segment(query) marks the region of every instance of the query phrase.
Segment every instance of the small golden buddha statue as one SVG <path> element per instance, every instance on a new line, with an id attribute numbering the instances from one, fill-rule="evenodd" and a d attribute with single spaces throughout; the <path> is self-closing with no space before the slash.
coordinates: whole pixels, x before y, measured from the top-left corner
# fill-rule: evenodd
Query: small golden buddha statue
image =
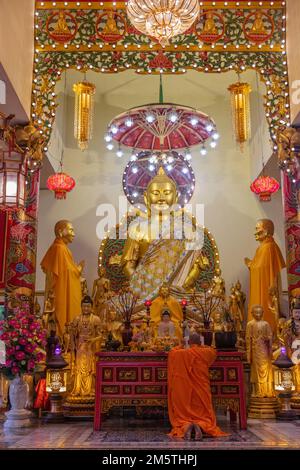
<path id="1" fill-rule="evenodd" d="M 171 317 L 170 313 L 168 309 L 164 309 L 162 312 L 161 316 L 161 320 L 159 324 L 158 325 L 157 332 L 157 336 L 160 337 L 167 337 L 167 336 L 172 338 L 176 337 L 175 329 L 175 325 L 172 320 L 171 322 Z"/>
<path id="2" fill-rule="evenodd" d="M 253 25 L 251 29 L 251 33 L 260 35 L 264 34 L 263 35 L 267 34 L 263 21 L 263 16 L 261 12 L 259 10 L 255 15 L 255 19 Z"/>
<path id="3" fill-rule="evenodd" d="M 55 297 L 54 290 L 50 289 L 44 306 L 44 310 L 42 318 L 43 327 L 48 330 L 49 335 L 51 331 L 56 331 L 56 327 L 55 308 Z"/>
<path id="4" fill-rule="evenodd" d="M 207 14 L 206 12 L 206 17 L 203 30 L 202 32 L 208 34 L 217 35 L 218 33 L 212 13 L 208 12 Z"/>
<path id="5" fill-rule="evenodd" d="M 182 332 L 181 325 L 183 318 L 183 314 L 181 306 L 178 300 L 174 297 L 171 294 L 169 285 L 167 283 L 163 283 L 159 290 L 159 294 L 157 298 L 152 302 L 150 309 L 150 319 L 154 326 L 154 331 L 158 329 L 158 326 L 162 320 L 161 316 L 163 311 L 169 311 L 170 319 L 175 326 L 176 335 L 180 338 L 182 337 Z"/>
<path id="6" fill-rule="evenodd" d="M 106 327 L 107 333 L 111 333 L 112 337 L 113 340 L 118 341 L 122 344 L 122 329 L 123 325 L 122 321 L 118 320 L 117 317 L 116 311 L 111 307 L 110 306 L 108 313 L 108 318 L 106 323 Z"/>
<path id="7" fill-rule="evenodd" d="M 251 366 L 250 380 L 252 387 L 251 397 L 274 397 L 274 380 L 272 362 L 272 331 L 269 323 L 263 320 L 263 308 L 259 305 L 253 306 L 251 311 L 253 319 L 248 322 L 246 330 L 247 359 Z"/>
<path id="8" fill-rule="evenodd" d="M 59 11 L 58 18 L 57 22 L 54 28 L 54 32 L 60 34 L 66 34 L 66 33 L 70 34 L 70 30 L 68 26 L 66 21 L 66 17 L 63 11 Z"/>
<path id="9" fill-rule="evenodd" d="M 94 281 L 93 286 L 92 296 L 94 304 L 94 311 L 99 317 L 102 321 L 106 322 L 107 317 L 108 303 L 109 299 L 114 295 L 111 289 L 111 282 L 106 276 L 106 272 L 104 267 L 101 267 L 99 271 L 99 278 Z"/>
<path id="10" fill-rule="evenodd" d="M 108 15 L 108 17 L 105 25 L 102 31 L 102 33 L 112 35 L 119 35 L 120 33 L 120 32 L 117 26 L 116 21 L 114 18 L 114 12 L 110 10 L 107 15 Z"/>
<path id="11" fill-rule="evenodd" d="M 225 282 L 223 278 L 221 276 L 221 269 L 217 268 L 215 271 L 215 275 L 213 278 L 212 283 L 212 287 L 211 292 L 213 296 L 223 298 L 225 297 Z"/>
<path id="12" fill-rule="evenodd" d="M 279 303 L 278 288 L 275 286 L 271 286 L 269 289 L 269 299 L 270 297 L 269 309 L 272 313 L 274 316 L 276 324 L 278 323 L 280 316 L 280 308 Z"/>

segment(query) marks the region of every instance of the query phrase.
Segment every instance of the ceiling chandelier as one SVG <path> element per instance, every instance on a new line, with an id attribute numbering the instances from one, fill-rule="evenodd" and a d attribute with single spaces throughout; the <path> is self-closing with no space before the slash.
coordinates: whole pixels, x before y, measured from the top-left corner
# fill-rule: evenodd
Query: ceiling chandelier
<path id="1" fill-rule="evenodd" d="M 200 12 L 199 0 L 128 0 L 127 7 L 127 14 L 132 24 L 141 32 L 156 39 L 163 47 L 169 44 L 169 40 L 173 37 L 184 32 L 192 26 Z"/>

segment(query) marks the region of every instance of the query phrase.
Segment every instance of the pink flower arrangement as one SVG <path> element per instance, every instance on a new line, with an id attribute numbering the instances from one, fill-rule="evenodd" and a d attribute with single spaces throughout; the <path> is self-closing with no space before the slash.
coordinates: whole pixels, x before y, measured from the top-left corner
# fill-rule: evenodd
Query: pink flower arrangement
<path id="1" fill-rule="evenodd" d="M 46 331 L 41 324 L 34 316 L 25 312 L 19 312 L 15 315 L 11 315 L 4 320 L 0 321 L 0 339 L 5 343 L 6 349 L 6 363 L 0 366 L 6 370 L 7 375 L 11 377 L 17 375 L 24 373 L 29 373 L 33 371 L 36 364 L 40 362 L 44 359 L 46 354 L 44 348 L 46 344 Z"/>

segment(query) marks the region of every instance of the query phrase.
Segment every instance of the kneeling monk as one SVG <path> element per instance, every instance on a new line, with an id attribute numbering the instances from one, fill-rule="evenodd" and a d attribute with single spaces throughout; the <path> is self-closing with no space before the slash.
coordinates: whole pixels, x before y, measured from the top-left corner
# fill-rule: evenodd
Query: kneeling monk
<path id="1" fill-rule="evenodd" d="M 184 349 L 180 347 L 176 347 L 170 351 L 168 359 L 168 406 L 169 418 L 172 426 L 172 430 L 169 436 L 190 438 L 193 426 L 195 429 L 195 439 L 200 439 L 202 435 L 201 431 L 214 437 L 224 436 L 228 434 L 222 432 L 216 424 L 216 419 L 212 404 L 209 374 L 209 367 L 214 361 L 216 357 L 216 352 L 213 348 L 201 345 L 201 339 L 199 334 L 193 333 L 189 338 L 190 349 Z"/>

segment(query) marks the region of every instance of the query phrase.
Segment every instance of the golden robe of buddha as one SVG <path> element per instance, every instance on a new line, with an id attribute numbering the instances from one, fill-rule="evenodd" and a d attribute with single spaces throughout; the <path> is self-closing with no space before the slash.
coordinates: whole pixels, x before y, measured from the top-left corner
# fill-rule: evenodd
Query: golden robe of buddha
<path id="1" fill-rule="evenodd" d="M 263 309 L 261 305 L 257 305 L 252 308 L 253 320 L 248 322 L 246 330 L 246 337 L 247 359 L 251 366 L 250 380 L 252 387 L 251 397 L 274 397 L 274 380 L 272 364 L 272 331 L 269 323 L 263 320 Z"/>
<path id="2" fill-rule="evenodd" d="M 169 284 L 171 292 L 183 291 L 193 288 L 202 269 L 206 269 L 209 260 L 201 252 L 204 236 L 203 229 L 195 228 L 186 214 L 181 210 L 176 210 L 177 196 L 177 190 L 174 181 L 167 176 L 161 167 L 157 175 L 150 181 L 144 194 L 144 200 L 148 212 L 146 216 L 134 220 L 129 226 L 129 236 L 125 244 L 121 262 L 125 275 L 130 279 L 130 289 L 143 300 L 156 297 L 163 283 Z M 183 219 L 184 217 L 184 237 L 183 235 Z"/>
<path id="3" fill-rule="evenodd" d="M 285 263 L 279 247 L 274 240 L 273 236 L 274 232 L 274 225 L 272 221 L 268 219 L 261 219 L 256 223 L 255 238 L 260 244 L 253 259 L 245 258 L 245 263 L 249 269 L 250 273 L 250 295 L 248 313 L 248 321 L 252 319 L 251 313 L 253 305 L 262 305 L 264 313 L 264 318 L 271 326 L 273 333 L 276 331 L 276 319 L 274 314 L 269 308 L 269 291 L 272 286 L 280 288 L 280 271 L 285 267 Z"/>
<path id="4" fill-rule="evenodd" d="M 73 241 L 75 235 L 72 223 L 66 220 L 61 220 L 55 224 L 55 232 L 56 238 L 46 253 L 41 263 L 42 269 L 46 275 L 46 297 L 47 299 L 49 290 L 53 290 L 55 299 L 55 316 L 57 327 L 57 332 L 60 337 L 63 335 L 65 323 L 73 320 L 76 316 L 80 314 L 81 308 L 81 284 L 80 279 L 84 264 L 82 260 L 78 265 L 74 262 L 72 254 L 67 245 Z"/>

